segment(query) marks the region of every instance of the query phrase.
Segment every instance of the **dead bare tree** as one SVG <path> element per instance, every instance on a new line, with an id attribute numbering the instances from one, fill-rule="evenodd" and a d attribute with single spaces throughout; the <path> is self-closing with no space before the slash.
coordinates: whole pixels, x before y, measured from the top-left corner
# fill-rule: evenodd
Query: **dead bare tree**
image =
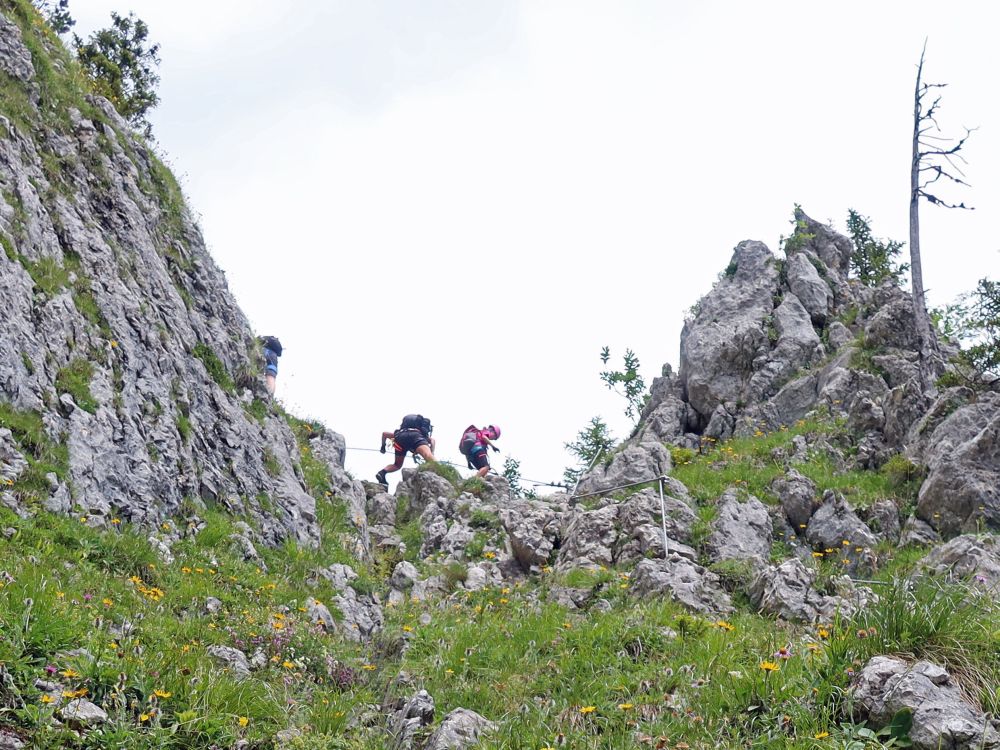
<path id="1" fill-rule="evenodd" d="M 958 140 L 940 135 L 941 130 L 935 118 L 941 99 L 937 94 L 929 104 L 925 101 L 938 89 L 944 88 L 947 84 L 922 82 L 922 74 L 926 45 L 925 41 L 918 67 L 914 98 L 914 125 L 912 141 L 911 186 L 909 221 L 910 268 L 915 321 L 920 341 L 920 368 L 924 390 L 933 388 L 935 364 L 940 360 L 937 343 L 927 309 L 922 274 L 919 228 L 919 201 L 921 197 L 936 205 L 945 207 L 972 210 L 963 203 L 948 203 L 927 190 L 941 179 L 965 186 L 964 174 L 956 162 L 967 163 L 959 153 L 973 131 L 967 128 L 964 136 Z"/>

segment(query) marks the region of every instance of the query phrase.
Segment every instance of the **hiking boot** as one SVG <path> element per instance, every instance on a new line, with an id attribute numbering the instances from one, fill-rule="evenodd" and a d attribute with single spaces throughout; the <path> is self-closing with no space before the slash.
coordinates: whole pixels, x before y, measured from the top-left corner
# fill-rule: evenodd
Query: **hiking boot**
<path id="1" fill-rule="evenodd" d="M 388 482 L 386 477 L 386 473 L 385 469 L 379 471 L 376 475 L 377 482 L 382 485 L 388 487 Z"/>

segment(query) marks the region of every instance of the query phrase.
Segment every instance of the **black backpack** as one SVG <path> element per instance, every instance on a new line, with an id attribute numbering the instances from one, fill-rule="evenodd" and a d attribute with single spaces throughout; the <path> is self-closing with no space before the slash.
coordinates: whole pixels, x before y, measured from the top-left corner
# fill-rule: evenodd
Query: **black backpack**
<path id="1" fill-rule="evenodd" d="M 419 414 L 411 414 L 405 416 L 401 423 L 400 430 L 411 429 L 417 429 L 426 436 L 430 436 L 432 432 L 432 425 L 429 419 Z"/>
<path id="2" fill-rule="evenodd" d="M 282 346 L 278 338 L 273 336 L 262 336 L 258 339 L 263 347 L 272 351 L 279 357 L 282 355 Z"/>

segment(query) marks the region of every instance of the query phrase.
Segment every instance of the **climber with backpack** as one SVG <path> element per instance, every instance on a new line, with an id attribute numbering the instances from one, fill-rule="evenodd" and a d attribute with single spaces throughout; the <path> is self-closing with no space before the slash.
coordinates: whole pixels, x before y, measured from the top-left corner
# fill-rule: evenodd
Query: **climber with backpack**
<path id="1" fill-rule="evenodd" d="M 265 363 L 265 377 L 266 387 L 269 395 L 273 396 L 276 388 L 276 378 L 278 370 L 278 359 L 281 355 L 283 350 L 280 342 L 278 338 L 273 336 L 259 336 L 258 340 L 262 347 Z"/>
<path id="2" fill-rule="evenodd" d="M 492 448 L 495 453 L 500 451 L 491 441 L 496 440 L 500 437 L 501 432 L 499 427 L 492 424 L 480 431 L 475 425 L 470 425 L 464 432 L 458 449 L 467 459 L 468 468 L 477 470 L 477 476 L 481 478 L 490 472 L 490 467 L 486 448 Z"/>
<path id="3" fill-rule="evenodd" d="M 427 461 L 435 461 L 433 453 L 436 444 L 435 439 L 431 436 L 433 428 L 429 419 L 419 414 L 411 414 L 404 417 L 399 428 L 391 432 L 383 432 L 380 452 L 384 454 L 386 450 L 386 441 L 392 438 L 395 455 L 395 461 L 378 472 L 375 477 L 380 484 L 388 486 L 386 474 L 397 471 L 402 468 L 407 451 Z"/>

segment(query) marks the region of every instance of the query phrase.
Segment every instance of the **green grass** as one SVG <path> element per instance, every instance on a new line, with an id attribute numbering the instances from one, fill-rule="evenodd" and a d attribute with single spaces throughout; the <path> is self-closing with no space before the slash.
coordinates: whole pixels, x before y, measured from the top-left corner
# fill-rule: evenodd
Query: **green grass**
<path id="1" fill-rule="evenodd" d="M 0 234 L 0 246 L 2 246 L 8 259 L 12 261 L 18 261 L 18 254 L 12 239 L 5 234 Z"/>
<path id="2" fill-rule="evenodd" d="M 832 420 L 801 420 L 792 426 L 767 433 L 759 430 L 756 435 L 731 439 L 719 445 L 708 441 L 700 454 L 687 449 L 673 448 L 674 468 L 670 474 L 687 486 L 693 497 L 703 503 L 715 500 L 727 489 L 734 487 L 745 489 L 766 503 L 773 504 L 777 501 L 770 491 L 771 482 L 786 472 L 783 461 L 775 459 L 771 452 L 778 448 L 787 449 L 795 435 L 834 435 L 843 430 L 842 425 Z M 794 467 L 817 484 L 818 492 L 830 489 L 840 492 L 854 507 L 867 507 L 878 500 L 892 499 L 902 506 L 915 501 L 921 469 L 912 465 L 905 466 L 896 458 L 884 472 L 839 469 L 828 455 L 817 455 Z"/>
<path id="3" fill-rule="evenodd" d="M 64 443 L 50 439 L 46 432 L 41 416 L 36 412 L 18 411 L 8 404 L 0 401 L 0 427 L 11 430 L 16 444 L 28 463 L 28 467 L 15 481 L 10 489 L 29 505 L 37 505 L 49 495 L 49 485 L 45 475 L 52 473 L 61 481 L 65 481 L 68 476 L 68 449 Z"/>
<path id="4" fill-rule="evenodd" d="M 427 471 L 438 475 L 450 482 L 452 485 L 457 486 L 462 483 L 462 479 L 457 469 L 450 465 L 437 461 L 426 461 L 418 467 L 418 471 Z"/>
<path id="5" fill-rule="evenodd" d="M 360 594 L 383 592 L 394 561 L 364 566 L 347 552 L 345 505 L 323 495 L 316 508 L 324 543 L 312 549 L 289 542 L 277 548 L 260 548 L 268 570 L 243 560 L 229 540 L 234 520 L 214 509 L 196 511 L 206 525 L 173 545 L 176 561 L 168 566 L 155 556 L 143 533 L 120 523 L 97 529 L 89 519 L 40 514 L 25 520 L 0 507 L 0 526 L 16 529 L 12 538 L 0 538 L 0 555 L 13 580 L 0 589 L 0 658 L 24 702 L 6 713 L 4 722 L 30 734 L 35 747 L 199 748 L 247 739 L 255 746 L 268 747 L 277 731 L 295 725 L 304 732 L 293 748 L 380 748 L 385 736 L 350 722 L 359 705 L 413 692 L 394 685 L 394 676 L 403 670 L 434 696 L 438 717 L 459 706 L 477 711 L 500 725 L 481 747 L 512 749 L 557 746 L 606 749 L 635 746 L 638 734 L 699 747 L 815 748 L 814 736 L 828 731 L 832 742 L 847 742 L 861 731 L 850 722 L 846 693 L 850 671 L 877 653 L 897 653 L 945 664 L 986 710 L 997 710 L 999 613 L 995 602 L 969 599 L 962 588 L 894 585 L 879 589 L 882 600 L 853 621 L 801 626 L 760 617 L 744 605 L 724 622 L 691 614 L 670 601 L 633 599 L 629 572 L 606 568 L 547 573 L 520 583 L 473 593 L 461 590 L 466 566 L 418 561 L 426 573 L 441 572 L 453 593 L 449 600 L 408 601 L 385 610 L 386 630 L 371 644 L 361 645 L 314 627 L 302 611 L 309 596 L 329 603 L 336 594 L 315 571 L 338 562 L 350 564 L 361 574 L 353 586 Z M 34 684 L 50 665 L 79 675 L 60 679 L 68 689 L 84 689 L 110 713 L 105 729 L 82 737 L 44 726 L 51 713 Z M 212 643 L 264 651 L 267 665 L 241 684 L 216 667 L 206 652 Z M 610 611 L 579 613 L 549 602 L 548 593 L 556 585 L 587 589 L 611 604 Z M 884 546 L 879 577 L 889 583 L 912 570 L 920 553 Z M 0 420 L 15 427 L 20 445 L 45 445 L 39 417 L 7 411 Z M 419 549 L 419 521 L 413 518 L 398 529 L 411 549 Z M 493 531 L 493 514 L 472 511 L 481 542 Z M 745 569 L 724 566 L 716 571 L 737 588 L 745 583 Z M 141 625 L 125 637 L 110 630 L 125 619 Z M 62 651 L 85 647 L 96 660 L 59 656 Z M 202 604 L 209 595 L 222 601 L 221 611 L 209 615 Z M 392 645 L 404 638 L 411 644 L 402 656 Z M 715 509 L 707 503 L 698 512 L 706 520 Z M 186 530 L 183 515 L 171 523 Z"/>
<path id="6" fill-rule="evenodd" d="M 55 381 L 55 386 L 58 393 L 69 393 L 78 407 L 92 414 L 96 412 L 99 405 L 90 390 L 90 383 L 94 374 L 93 364 L 84 358 L 77 358 L 58 371 Z"/>
<path id="7" fill-rule="evenodd" d="M 302 470 L 304 482 L 309 493 L 316 498 L 331 498 L 333 493 L 332 481 L 328 467 L 322 460 L 314 456 L 310 444 L 311 438 L 324 432 L 325 428 L 320 422 L 313 420 L 303 420 L 289 414 L 279 407 L 278 412 L 286 421 L 296 438 L 299 454 L 299 462 Z"/>
<path id="8" fill-rule="evenodd" d="M 188 443 L 190 440 L 192 429 L 190 418 L 182 413 L 178 413 L 175 421 L 178 432 L 182 438 L 183 442 Z"/>
<path id="9" fill-rule="evenodd" d="M 862 611 L 854 624 L 858 632 L 867 631 L 867 636 L 859 640 L 852 655 L 863 662 L 874 655 L 897 654 L 908 660 L 926 659 L 949 670 L 962 685 L 966 692 L 978 701 L 987 712 L 996 713 L 1000 708 L 1000 663 L 997 659 L 1000 648 L 1000 603 L 986 595 L 978 596 L 963 586 L 950 586 L 934 581 L 922 580 L 916 584 L 896 578 L 890 586 L 879 588 L 880 601 Z"/>
<path id="10" fill-rule="evenodd" d="M 265 469 L 270 476 L 277 477 L 281 472 L 281 464 L 273 453 L 269 450 L 265 448 L 263 455 L 263 460 Z"/>
<path id="11" fill-rule="evenodd" d="M 307 597 L 328 598 L 334 593 L 322 584 L 306 587 L 300 574 L 311 565 L 328 562 L 330 555 L 304 563 L 300 555 L 321 553 L 302 550 L 286 555 L 274 550 L 272 572 L 267 575 L 234 555 L 227 545 L 228 520 L 208 512 L 209 525 L 199 534 L 176 545 L 177 563 L 165 566 L 153 553 L 143 533 L 121 525 L 102 531 L 86 520 L 41 514 L 26 521 L 0 508 L 0 522 L 17 530 L 11 539 L 0 540 L 0 553 L 13 579 L 0 589 L 0 619 L 5 637 L 0 640 L 0 656 L 27 706 L 5 714 L 4 722 L 31 732 L 38 747 L 105 747 L 110 733 L 120 735 L 118 747 L 205 747 L 213 743 L 229 747 L 242 736 L 259 742 L 290 724 L 307 722 L 313 699 L 320 703 L 327 696 L 341 703 L 340 691 L 329 685 L 331 663 L 351 664 L 358 673 L 353 697 L 371 700 L 360 665 L 368 661 L 364 649 L 342 638 L 317 631 L 298 608 Z M 83 739 L 41 726 L 37 720 L 52 713 L 33 684 L 50 664 L 61 670 L 72 669 L 79 676 L 57 677 L 69 689 L 84 689 L 111 714 L 110 726 Z M 266 667 L 251 680 L 240 684 L 216 667 L 205 651 L 212 642 L 262 647 L 269 659 Z M 224 602 L 222 612 L 209 616 L 200 603 L 212 595 Z M 83 647 L 96 656 L 94 661 L 59 656 L 62 651 Z M 110 630 L 125 618 L 142 624 L 125 637 Z M 170 693 L 169 697 L 153 698 L 155 689 Z M 46 559 L 46 567 L 31 562 L 40 555 Z M 247 727 L 239 727 L 238 716 L 248 716 Z M 155 709 L 152 720 L 141 720 Z"/>
<path id="12" fill-rule="evenodd" d="M 258 423 L 263 424 L 266 420 L 268 413 L 268 403 L 258 398 L 254 398 L 252 402 L 244 407 L 248 414 L 254 418 Z"/>
<path id="13" fill-rule="evenodd" d="M 42 292 L 48 297 L 52 297 L 69 285 L 69 271 L 53 257 L 44 257 L 36 261 L 32 261 L 21 255 L 20 262 L 31 277 L 36 289 Z"/>
<path id="14" fill-rule="evenodd" d="M 198 342 L 192 350 L 192 355 L 201 360 L 212 379 L 225 391 L 230 394 L 235 393 L 235 385 L 224 364 L 215 352 L 208 346 L 202 342 Z"/>

